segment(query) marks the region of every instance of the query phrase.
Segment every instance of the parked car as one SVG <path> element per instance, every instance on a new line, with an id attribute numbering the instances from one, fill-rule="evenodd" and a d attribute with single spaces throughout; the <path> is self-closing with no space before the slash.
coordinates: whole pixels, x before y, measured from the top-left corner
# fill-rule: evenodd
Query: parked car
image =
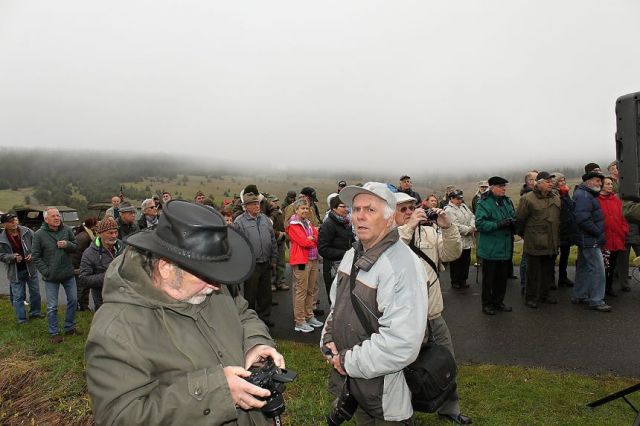
<path id="1" fill-rule="evenodd" d="M 35 231 L 39 229 L 44 221 L 43 212 L 48 207 L 55 207 L 60 212 L 63 223 L 73 228 L 78 227 L 81 223 L 77 210 L 67 206 L 40 206 L 29 205 L 16 208 L 14 210 L 21 224 Z"/>

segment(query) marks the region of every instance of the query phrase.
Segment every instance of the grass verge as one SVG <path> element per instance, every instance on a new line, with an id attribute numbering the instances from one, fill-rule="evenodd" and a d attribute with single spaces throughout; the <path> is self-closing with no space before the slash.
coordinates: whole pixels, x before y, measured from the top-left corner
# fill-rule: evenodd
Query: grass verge
<path id="1" fill-rule="evenodd" d="M 474 419 L 474 425 L 606 425 L 631 424 L 634 417 L 632 410 L 622 401 L 617 401 L 594 410 L 585 407 L 586 403 L 633 384 L 639 380 L 609 376 L 594 377 L 515 366 L 473 365 L 461 365 L 459 372 L 459 391 L 463 411 Z M 0 425 L 44 424 L 49 425 L 93 425 L 90 402 L 86 389 L 83 358 L 84 340 L 83 336 L 66 338 L 62 344 L 54 345 L 50 343 L 45 319 L 35 320 L 18 327 L 8 299 L 4 296 L 0 301 Z M 326 390 L 327 367 L 316 346 L 288 341 L 279 341 L 278 346 L 287 361 L 287 366 L 298 373 L 298 379 L 287 387 L 285 394 L 287 407 L 284 420 L 288 425 L 323 425 L 333 398 Z M 416 425 L 447 425 L 435 415 L 417 414 Z M 81 312 L 78 316 L 78 327 L 86 333 L 90 327 L 91 313 Z M 636 404 L 640 404 L 640 395 L 629 398 Z"/>

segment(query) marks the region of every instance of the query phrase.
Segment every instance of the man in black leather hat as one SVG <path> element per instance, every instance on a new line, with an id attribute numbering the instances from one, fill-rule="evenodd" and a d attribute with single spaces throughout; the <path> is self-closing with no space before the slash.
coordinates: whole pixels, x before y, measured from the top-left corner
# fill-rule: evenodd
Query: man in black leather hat
<path id="1" fill-rule="evenodd" d="M 128 249 L 112 262 L 105 275 L 103 294 L 104 304 L 95 315 L 86 345 L 87 384 L 97 424 L 216 424 L 265 425 L 270 424 L 259 409 L 266 403 L 256 398 L 269 396 L 269 391 L 243 380 L 250 374 L 246 369 L 267 356 L 273 358 L 275 365 L 281 368 L 285 366 L 284 358 L 276 350 L 266 327 L 232 285 L 243 281 L 254 271 L 254 255 L 247 238 L 224 224 L 224 218 L 211 207 L 180 201 L 169 201 L 156 227 L 127 236 Z"/>

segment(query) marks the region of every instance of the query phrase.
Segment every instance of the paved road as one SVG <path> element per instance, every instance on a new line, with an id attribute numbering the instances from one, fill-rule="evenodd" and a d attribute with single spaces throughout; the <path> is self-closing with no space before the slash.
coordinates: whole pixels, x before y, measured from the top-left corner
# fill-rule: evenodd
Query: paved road
<path id="1" fill-rule="evenodd" d="M 590 374 L 612 374 L 635 377 L 640 377 L 640 283 L 632 279 L 632 293 L 622 293 L 616 298 L 608 298 L 607 302 L 614 307 L 612 313 L 599 313 L 570 303 L 571 289 L 561 288 L 554 293 L 561 302 L 557 305 L 544 305 L 541 309 L 533 310 L 524 306 L 520 294 L 518 280 L 509 280 L 506 300 L 515 310 L 511 313 L 499 313 L 495 316 L 488 316 L 481 313 L 480 285 L 471 284 L 471 288 L 461 291 L 451 289 L 447 271 L 441 277 L 445 306 L 445 318 L 452 333 L 457 359 L 462 362 L 502 364 L 532 366 Z M 320 330 L 306 334 L 293 331 L 292 291 L 274 293 L 274 301 L 278 302 L 278 306 L 274 306 L 272 320 L 277 324 L 271 330 L 274 338 L 292 340 L 315 344 L 319 342 Z M 328 311 L 327 300 L 321 274 L 319 280 L 322 308 Z M 0 293 L 8 293 L 3 273 Z M 64 292 L 60 290 L 60 303 L 65 304 Z M 475 268 L 470 272 L 475 279 Z M 574 271 L 570 268 L 571 278 Z"/>

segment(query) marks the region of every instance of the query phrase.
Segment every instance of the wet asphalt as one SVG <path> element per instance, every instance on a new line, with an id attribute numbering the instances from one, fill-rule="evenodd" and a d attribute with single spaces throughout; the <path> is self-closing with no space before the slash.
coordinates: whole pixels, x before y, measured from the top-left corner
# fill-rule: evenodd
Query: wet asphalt
<path id="1" fill-rule="evenodd" d="M 618 296 L 604 299 L 614 308 L 611 313 L 602 313 L 587 309 L 584 305 L 573 305 L 570 301 L 572 288 L 562 288 L 551 292 L 560 302 L 556 305 L 544 305 L 535 310 L 525 306 L 521 297 L 519 279 L 512 279 L 508 281 L 505 303 L 513 307 L 513 312 L 508 313 L 498 312 L 494 317 L 483 314 L 481 308 L 481 274 L 475 284 L 476 268 L 471 266 L 469 281 L 470 289 L 456 290 L 451 287 L 448 270 L 440 274 L 445 309 L 444 316 L 451 333 L 458 362 L 538 367 L 587 374 L 610 374 L 632 377 L 640 377 L 640 282 L 632 277 L 629 282 L 633 290 L 628 293 L 618 292 Z M 320 328 L 311 333 L 294 332 L 292 314 L 292 296 L 290 290 L 274 292 L 274 300 L 279 304 L 273 307 L 272 320 L 275 324 L 271 331 L 273 338 L 319 344 Z M 322 279 L 319 273 L 321 307 L 326 313 L 318 319 L 325 319 L 329 309 Z M 569 278 L 573 280 L 576 268 L 569 267 Z M 634 274 L 640 278 L 640 270 Z"/>
<path id="2" fill-rule="evenodd" d="M 471 267 L 469 280 L 470 288 L 463 290 L 451 289 L 448 271 L 443 272 L 440 276 L 445 308 L 444 316 L 450 329 L 458 362 L 529 366 L 587 374 L 610 374 L 640 378 L 640 281 L 631 277 L 629 281 L 632 291 L 628 293 L 619 292 L 617 297 L 607 297 L 605 301 L 613 307 L 613 312 L 603 313 L 590 310 L 583 306 L 570 304 L 571 288 L 561 288 L 551 293 L 560 300 L 558 305 L 543 305 L 538 309 L 531 309 L 525 306 L 521 297 L 519 279 L 509 279 L 505 303 L 513 307 L 513 312 L 487 316 L 481 311 L 481 285 L 475 283 L 476 269 Z M 273 299 L 278 305 L 273 307 L 271 320 L 276 324 L 271 329 L 272 336 L 277 340 L 290 340 L 319 345 L 320 329 L 310 333 L 295 332 L 292 314 L 292 290 L 274 292 Z M 326 313 L 318 318 L 325 319 L 329 309 L 321 272 L 317 277 L 320 290 L 321 309 Z M 6 278 L 3 273 L 0 282 L 0 294 L 8 294 Z M 64 293 L 61 288 L 59 299 L 61 304 L 65 303 Z M 569 267 L 569 276 L 572 280 L 576 269 Z M 45 304 L 44 289 L 41 282 L 41 296 Z M 291 280 L 291 273 L 287 267 L 287 279 Z M 640 270 L 632 274 L 640 279 Z"/>

